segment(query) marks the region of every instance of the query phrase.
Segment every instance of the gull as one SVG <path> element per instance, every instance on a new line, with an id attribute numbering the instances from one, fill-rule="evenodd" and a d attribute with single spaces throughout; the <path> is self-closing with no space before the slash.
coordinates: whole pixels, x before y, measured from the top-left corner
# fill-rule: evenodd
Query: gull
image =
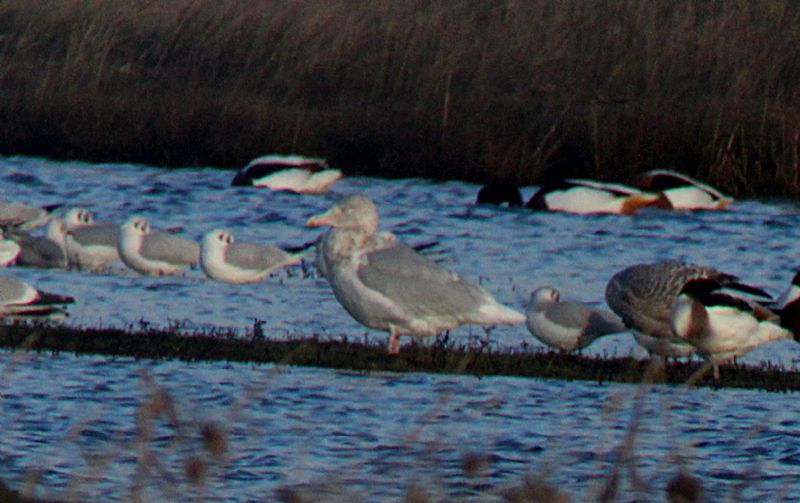
<path id="1" fill-rule="evenodd" d="M 688 176 L 671 170 L 651 170 L 639 177 L 637 186 L 644 190 L 662 193 L 668 199 L 671 208 L 692 210 L 697 209 L 721 209 L 729 205 L 734 199 L 726 195 L 715 188 Z"/>
<path id="2" fill-rule="evenodd" d="M 64 269 L 68 265 L 64 247 L 64 243 L 66 232 L 66 224 L 59 218 L 52 218 L 47 225 L 45 236 L 33 236 L 25 232 L 19 232 L 9 233 L 9 238 L 17 242 L 21 248 L 15 263 L 20 266 L 43 268 L 55 268 Z"/>
<path id="3" fill-rule="evenodd" d="M 282 155 L 268 155 L 253 159 L 250 163 L 237 173 L 232 181 L 232 186 L 253 186 L 269 188 L 276 191 L 283 190 L 301 193 L 323 193 L 334 183 L 342 177 L 342 171 L 330 168 L 324 159 L 307 157 L 295 155 L 286 156 Z"/>
<path id="4" fill-rule="evenodd" d="M 671 309 L 671 326 L 674 334 L 695 347 L 700 355 L 711 361 L 715 380 L 719 380 L 719 364 L 734 357 L 743 355 L 759 345 L 785 338 L 793 338 L 792 333 L 781 326 L 778 315 L 766 308 L 748 299 L 723 292 L 723 285 L 716 279 L 701 277 L 686 282 Z"/>
<path id="5" fill-rule="evenodd" d="M 673 333 L 671 325 L 671 309 L 687 281 L 703 277 L 713 279 L 726 287 L 766 298 L 770 298 L 768 294 L 762 290 L 739 282 L 737 277 L 706 266 L 674 260 L 669 260 L 646 264 L 637 264 L 617 272 L 608 282 L 605 293 L 606 302 L 614 313 L 621 317 L 624 323 L 632 332 L 636 341 L 651 353 L 667 357 L 682 357 L 689 356 L 695 352 L 695 347 Z"/>
<path id="6" fill-rule="evenodd" d="M 161 276 L 174 274 L 190 265 L 196 264 L 199 260 L 199 246 L 196 242 L 173 235 L 165 232 L 152 229 L 147 219 L 142 216 L 131 216 L 120 228 L 118 250 L 121 259 L 130 268 L 142 274 Z"/>
<path id="7" fill-rule="evenodd" d="M 431 336 L 464 324 L 494 325 L 499 324 L 515 325 L 525 322 L 525 315 L 497 302 L 487 291 L 422 255 L 390 233 L 378 233 L 378 214 L 374 203 L 366 196 L 355 194 L 346 197 L 335 204 L 326 212 L 312 217 L 307 222 L 308 226 L 331 226 L 320 242 L 325 275 L 337 300 L 354 319 L 370 328 L 389 331 L 389 354 L 398 354 L 400 347 L 399 336 Z"/>
<path id="8" fill-rule="evenodd" d="M 61 306 L 75 302 L 72 297 L 49 293 L 38 290 L 27 283 L 0 275 L 0 318 L 35 317 L 56 317 L 66 315 L 65 311 Z"/>
<path id="9" fill-rule="evenodd" d="M 112 221 L 96 222 L 91 212 L 84 208 L 72 208 L 63 216 L 67 229 L 64 240 L 64 246 L 68 261 L 70 265 L 82 270 L 96 270 L 105 268 L 120 258 L 117 248 L 119 237 L 120 226 Z"/>
<path id="10" fill-rule="evenodd" d="M 0 231 L 0 266 L 7 266 L 16 260 L 21 251 L 20 245 L 12 239 L 6 239 L 1 228 Z"/>
<path id="11" fill-rule="evenodd" d="M 608 310 L 592 308 L 582 303 L 573 301 L 562 301 L 558 290 L 549 286 L 544 286 L 538 288 L 531 293 L 530 302 L 526 310 L 527 326 L 532 335 L 548 346 L 565 351 L 570 351 L 583 349 L 599 337 L 610 334 L 622 332 L 627 330 L 621 319 Z"/>
<path id="12" fill-rule="evenodd" d="M 5 228 L 12 228 L 20 230 L 28 230 L 43 225 L 49 221 L 52 212 L 62 206 L 61 204 L 36 207 L 0 199 L 0 227 Z"/>
<path id="13" fill-rule="evenodd" d="M 261 281 L 272 272 L 282 267 L 299 264 L 302 260 L 303 254 L 294 254 L 272 245 L 266 244 L 235 241 L 231 231 L 223 229 L 215 229 L 204 235 L 200 245 L 200 263 L 201 267 L 208 277 L 219 281 L 231 283 L 249 283 Z"/>
<path id="14" fill-rule="evenodd" d="M 596 213 L 633 214 L 643 207 L 654 207 L 669 208 L 668 202 L 662 194 L 642 191 L 638 189 L 619 184 L 601 182 L 582 179 L 566 179 L 555 184 L 547 185 L 538 190 L 525 205 L 529 208 L 538 210 L 561 211 L 580 214 Z"/>

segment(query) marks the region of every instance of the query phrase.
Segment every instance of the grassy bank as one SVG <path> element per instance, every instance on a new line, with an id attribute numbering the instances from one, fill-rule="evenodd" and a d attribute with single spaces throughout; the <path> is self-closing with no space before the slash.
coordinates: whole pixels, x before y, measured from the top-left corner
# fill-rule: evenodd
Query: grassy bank
<path id="1" fill-rule="evenodd" d="M 167 165 L 211 165 L 237 168 L 253 157 L 270 152 L 294 152 L 325 156 L 348 173 L 384 176 L 422 176 L 535 183 L 568 175 L 627 181 L 637 172 L 652 167 L 669 167 L 693 174 L 735 195 L 800 195 L 800 5 L 791 0 L 652 2 L 625 0 L 588 1 L 414 2 L 319 0 L 301 2 L 181 0 L 166 3 L 149 0 L 90 2 L 79 0 L 8 0 L 0 3 L 0 149 L 4 152 L 93 160 L 121 160 Z"/>
<path id="2" fill-rule="evenodd" d="M 504 350 L 459 346 L 445 340 L 430 345 L 408 344 L 397 357 L 387 354 L 386 345 L 359 341 L 322 339 L 314 337 L 272 340 L 252 333 L 240 335 L 225 331 L 219 332 L 184 333 L 178 330 L 143 328 L 130 330 L 87 328 L 53 325 L 0 325 L 0 348 L 124 356 L 147 359 L 178 359 L 188 361 L 222 361 L 289 364 L 372 372 L 426 372 L 488 376 L 496 375 L 639 384 L 645 382 L 676 384 L 695 382 L 700 385 L 760 389 L 770 391 L 800 391 L 800 372 L 771 366 L 740 365 L 722 367 L 721 384 L 714 383 L 708 371 L 701 375 L 701 362 L 672 363 L 666 368 L 654 369 L 650 362 L 626 357 L 586 356 L 520 349 Z"/>

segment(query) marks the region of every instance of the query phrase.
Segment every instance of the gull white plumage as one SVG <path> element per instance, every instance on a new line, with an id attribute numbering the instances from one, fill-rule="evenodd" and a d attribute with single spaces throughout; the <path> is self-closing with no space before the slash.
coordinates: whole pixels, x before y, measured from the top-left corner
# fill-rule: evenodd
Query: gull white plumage
<path id="1" fill-rule="evenodd" d="M 64 305 L 75 302 L 72 297 L 40 291 L 27 283 L 4 276 L 0 276 L 0 318 L 45 317 L 59 317 L 65 315 Z"/>
<path id="2" fill-rule="evenodd" d="M 3 233 L 2 229 L 0 229 L 0 266 L 7 266 L 16 260 L 21 251 L 20 245 L 16 242 L 10 239 L 6 239 Z"/>
<path id="3" fill-rule="evenodd" d="M 331 226 L 320 242 L 325 274 L 336 298 L 352 317 L 369 328 L 384 330 L 390 332 L 389 353 L 399 353 L 401 335 L 418 336 L 431 336 L 464 324 L 494 325 L 499 324 L 511 325 L 525 323 L 525 315 L 499 303 L 487 291 L 425 257 L 390 233 L 378 233 L 378 214 L 374 203 L 364 195 L 351 195 L 336 203 L 326 212 L 308 219 L 307 226 Z"/>
<path id="4" fill-rule="evenodd" d="M 697 348 L 698 353 L 711 361 L 713 365 L 715 379 L 719 380 L 719 364 L 734 357 L 743 355 L 759 345 L 780 339 L 793 337 L 790 331 L 780 326 L 780 319 L 775 313 L 751 300 L 724 292 L 719 281 L 709 278 L 698 278 L 687 281 L 671 310 L 671 326 L 674 334 Z"/>
<path id="5" fill-rule="evenodd" d="M 5 228 L 11 228 L 19 230 L 28 230 L 46 224 L 49 220 L 53 211 L 61 206 L 60 204 L 37 207 L 15 202 L 4 200 L 0 200 L 0 227 Z"/>
<path id="6" fill-rule="evenodd" d="M 65 214 L 64 219 L 67 229 L 64 239 L 64 247 L 69 265 L 82 270 L 96 270 L 105 268 L 120 258 L 117 245 L 119 241 L 120 226 L 113 222 L 96 222 L 91 212 L 84 208 L 72 208 Z"/>
<path id="7" fill-rule="evenodd" d="M 118 250 L 121 259 L 130 268 L 142 274 L 160 276 L 174 274 L 191 265 L 198 263 L 200 252 L 198 243 L 165 232 L 152 229 L 147 219 L 142 216 L 132 216 L 121 226 L 119 235 Z"/>
<path id="8" fill-rule="evenodd" d="M 273 245 L 258 243 L 236 241 L 231 231 L 223 229 L 215 229 L 204 235 L 201 242 L 200 265 L 204 272 L 211 278 L 219 281 L 231 283 L 249 283 L 261 281 L 274 271 L 285 266 L 299 264 L 302 260 L 303 255 L 290 253 Z"/>
<path id="9" fill-rule="evenodd" d="M 21 249 L 15 263 L 20 266 L 43 268 L 56 268 L 61 269 L 66 268 L 68 264 L 65 251 L 65 245 L 66 225 L 62 219 L 53 216 L 47 225 L 45 236 L 34 236 L 22 231 L 15 231 L 8 236 L 18 243 Z"/>
<path id="10" fill-rule="evenodd" d="M 532 335 L 542 342 L 551 347 L 566 351 L 580 350 L 588 346 L 596 339 L 605 335 L 622 332 L 627 330 L 621 319 L 609 311 L 602 309 L 597 309 L 576 301 L 562 301 L 558 289 L 548 286 L 538 288 L 532 292 L 529 305 L 526 310 L 527 326 Z"/>

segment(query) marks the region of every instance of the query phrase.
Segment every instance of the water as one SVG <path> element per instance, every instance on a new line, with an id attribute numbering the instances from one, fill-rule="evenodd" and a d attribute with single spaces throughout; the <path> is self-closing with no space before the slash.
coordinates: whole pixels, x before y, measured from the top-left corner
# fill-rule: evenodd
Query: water
<path id="1" fill-rule="evenodd" d="M 5 478 L 17 485 L 36 474 L 41 486 L 98 501 L 130 499 L 141 486 L 147 500 L 199 499 L 269 500 L 280 486 L 308 483 L 317 497 L 339 494 L 356 501 L 400 500 L 408 487 L 420 486 L 438 497 L 492 501 L 527 474 L 540 473 L 579 500 L 592 497 L 614 465 L 615 449 L 624 440 L 639 387 L 526 379 L 409 375 L 365 375 L 316 369 L 212 363 L 142 362 L 120 358 L 30 355 L 19 358 L 0 353 L 0 420 L 5 424 L 0 449 Z M 28 158 L 0 158 L 1 196 L 34 204 L 65 203 L 90 207 L 97 218 L 121 221 L 135 213 L 147 216 L 156 228 L 180 227 L 183 235 L 195 238 L 216 227 L 229 227 L 237 238 L 292 246 L 314 240 L 320 231 L 302 226 L 309 216 L 325 210 L 340 195 L 360 190 L 377 201 L 383 229 L 392 230 L 410 243 L 438 242 L 436 259 L 482 284 L 503 302 L 522 309 L 531 290 L 546 283 L 558 287 L 564 297 L 601 304 L 606 281 L 615 271 L 635 263 L 675 257 L 719 267 L 777 294 L 784 290 L 798 265 L 794 251 L 800 230 L 796 205 L 786 201 L 739 201 L 729 211 L 685 213 L 649 211 L 635 217 L 552 214 L 471 206 L 479 186 L 465 183 L 344 178 L 327 195 L 307 196 L 228 186 L 234 173 L 212 169 L 164 170 L 136 165 L 63 163 Z M 732 390 L 714 391 L 658 387 L 647 394 L 634 452 L 642 492 L 660 492 L 681 465 L 702 478 L 709 501 L 794 494 L 799 491 L 800 417 L 793 406 L 796 396 Z M 227 285 L 206 280 L 197 269 L 175 278 L 142 278 L 120 266 L 100 274 L 11 268 L 2 272 L 49 290 L 75 296 L 68 323 L 85 326 L 169 325 L 247 329 L 260 318 L 269 337 L 304 335 L 387 337 L 358 325 L 340 308 L 323 279 L 294 268 L 254 285 Z M 141 451 L 141 410 L 156 385 L 164 385 L 177 404 L 181 428 L 157 420 L 152 443 L 164 471 L 146 476 L 136 473 Z M 207 459 L 196 428 L 207 420 L 222 424 L 230 442 L 226 457 L 209 468 L 209 479 L 198 488 L 186 483 L 181 469 L 188 458 Z M 783 341 L 757 349 L 745 358 L 793 366 L 799 350 L 795 342 Z M 492 343 L 500 347 L 539 346 L 522 326 L 493 330 Z M 628 333 L 601 340 L 592 351 L 641 355 Z M 473 478 L 461 466 L 466 454 L 487 461 Z M 452 332 L 456 338 L 484 337 L 483 329 L 464 327 Z M 638 493 L 624 483 L 625 499 Z"/>

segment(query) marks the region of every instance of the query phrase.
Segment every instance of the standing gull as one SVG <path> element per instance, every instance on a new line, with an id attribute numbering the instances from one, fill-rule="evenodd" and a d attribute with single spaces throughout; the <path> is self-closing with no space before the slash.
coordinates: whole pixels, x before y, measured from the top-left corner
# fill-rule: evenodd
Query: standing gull
<path id="1" fill-rule="evenodd" d="M 201 241 L 200 264 L 204 272 L 211 278 L 219 281 L 231 283 L 249 283 L 261 281 L 272 272 L 284 266 L 299 264 L 302 260 L 303 255 L 290 253 L 280 248 L 267 244 L 234 241 L 232 231 L 221 229 L 216 229 L 204 235 Z"/>
<path id="2" fill-rule="evenodd" d="M 713 363 L 714 380 L 719 380 L 719 364 L 734 357 L 743 355 L 759 345 L 784 338 L 792 339 L 792 332 L 781 327 L 778 316 L 768 309 L 746 298 L 732 295 L 721 291 L 723 287 L 718 280 L 703 277 L 687 281 L 671 310 L 671 326 L 674 334 L 697 348 L 698 352 Z"/>
<path id="3" fill-rule="evenodd" d="M 703 277 L 713 279 L 726 287 L 769 298 L 768 294 L 754 287 L 740 283 L 737 277 L 719 271 L 710 267 L 674 260 L 669 260 L 648 264 L 638 264 L 619 271 L 608 282 L 605 293 L 606 300 L 612 311 L 621 317 L 625 325 L 631 329 L 637 342 L 652 354 L 676 357 L 689 356 L 695 352 L 695 347 L 674 334 L 671 327 L 671 309 L 687 281 Z"/>
<path id="4" fill-rule="evenodd" d="M 144 216 L 131 216 L 120 228 L 118 247 L 120 257 L 127 266 L 141 274 L 161 276 L 174 274 L 190 265 L 196 264 L 199 260 L 199 246 L 196 242 L 161 231 L 151 229 L 149 222 Z"/>
<path id="5" fill-rule="evenodd" d="M 307 221 L 308 226 L 332 226 L 320 242 L 325 274 L 338 301 L 352 317 L 369 328 L 384 330 L 390 332 L 389 353 L 399 353 L 401 335 L 418 336 L 431 336 L 464 324 L 494 325 L 499 324 L 520 324 L 525 322 L 524 314 L 500 304 L 485 290 L 425 257 L 390 233 L 378 233 L 378 212 L 372 201 L 363 195 L 351 195 L 338 202 L 325 213 L 312 217 Z"/>
<path id="6" fill-rule="evenodd" d="M 65 252 L 70 265 L 82 270 L 96 270 L 105 268 L 120 258 L 117 248 L 119 237 L 120 225 L 110 221 L 96 222 L 90 211 L 83 208 L 72 208 L 64 217 L 67 228 L 64 241 Z"/>
<path id="7" fill-rule="evenodd" d="M 580 302 L 568 301 L 561 301 L 559 291 L 553 287 L 545 286 L 532 291 L 530 302 L 526 310 L 527 326 L 532 335 L 542 342 L 551 347 L 566 351 L 580 350 L 591 344 L 596 339 L 605 335 L 627 331 L 626 327 L 618 317 L 607 310 L 592 308 Z"/>
<path id="8" fill-rule="evenodd" d="M 7 317 L 13 318 L 22 317 L 56 317 L 66 314 L 61 306 L 74 302 L 72 297 L 64 296 L 40 291 L 28 284 L 5 276 L 0 276 L 0 319 Z"/>

